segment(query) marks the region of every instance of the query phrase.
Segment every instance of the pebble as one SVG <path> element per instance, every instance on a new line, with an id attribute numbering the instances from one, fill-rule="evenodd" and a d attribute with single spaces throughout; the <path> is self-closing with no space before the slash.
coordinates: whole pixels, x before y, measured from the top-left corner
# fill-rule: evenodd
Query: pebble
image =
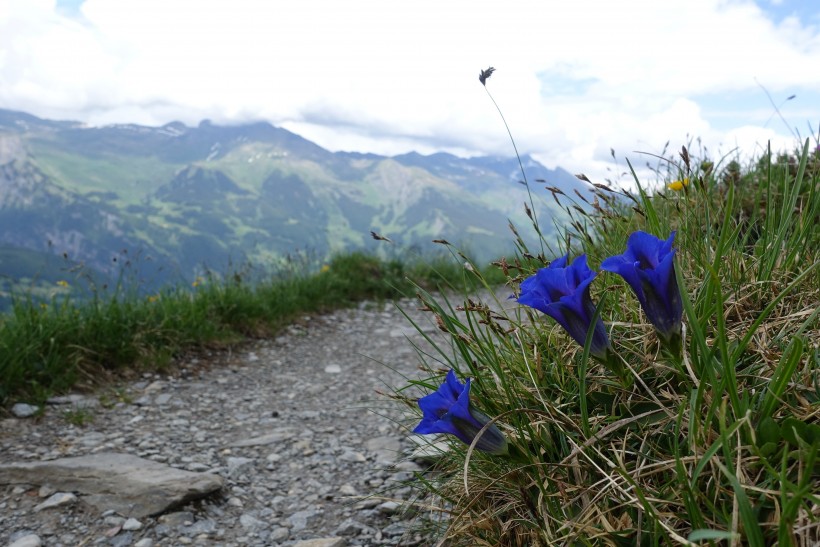
<path id="1" fill-rule="evenodd" d="M 400 503 L 393 501 L 387 501 L 378 505 L 377 508 L 380 512 L 387 514 L 394 514 L 400 509 L 401 505 Z"/>
<path id="2" fill-rule="evenodd" d="M 52 495 L 42 503 L 34 507 L 35 512 L 60 506 L 73 503 L 77 501 L 77 497 L 72 493 L 59 492 Z"/>
<path id="3" fill-rule="evenodd" d="M 271 533 L 269 537 L 271 541 L 281 542 L 287 540 L 290 535 L 290 530 L 285 527 L 276 527 Z"/>
<path id="4" fill-rule="evenodd" d="M 13 405 L 11 411 L 13 415 L 19 418 L 25 418 L 30 417 L 34 415 L 39 411 L 39 407 L 32 405 L 24 403 L 18 403 Z"/>
<path id="5" fill-rule="evenodd" d="M 241 526 L 247 530 L 254 530 L 267 527 L 267 523 L 264 522 L 248 514 L 242 514 L 239 519 Z"/>
<path id="6" fill-rule="evenodd" d="M 343 538 L 319 538 L 317 539 L 305 540 L 295 543 L 293 547 L 343 547 L 348 544 Z"/>
<path id="7" fill-rule="evenodd" d="M 133 531 L 138 530 L 142 527 L 142 523 L 138 520 L 133 518 L 129 518 L 122 524 L 122 529 L 128 531 Z"/>
<path id="8" fill-rule="evenodd" d="M 219 474 L 225 481 L 220 494 L 181 505 L 176 511 L 158 516 L 135 517 L 121 509 L 102 514 L 71 492 L 55 492 L 49 485 L 0 485 L 0 546 L 23 547 L 46 544 L 61 547 L 83 544 L 146 547 L 157 545 L 188 545 L 326 547 L 426 544 L 400 508 L 403 501 L 416 496 L 403 482 L 426 469 L 409 457 L 421 445 L 408 441 L 408 423 L 403 407 L 376 394 L 388 385 L 404 385 L 406 376 L 418 375 L 418 357 L 407 337 L 415 336 L 403 314 L 391 304 L 366 303 L 354 309 L 336 311 L 283 330 L 275 339 L 252 341 L 229 352 L 202 354 L 163 373 L 145 372 L 116 391 L 53 398 L 38 420 L 0 419 L 0 462 L 39 461 L 107 452 L 125 453 L 187 471 Z M 439 335 L 429 315 L 417 311 L 418 303 L 409 299 L 400 305 L 431 337 Z M 68 422 L 64 405 L 94 407 L 94 420 L 81 425 Z M 41 412 L 38 407 L 19 403 L 11 410 L 16 418 Z M 96 404 L 115 399 L 119 404 Z"/>
<path id="9" fill-rule="evenodd" d="M 12 542 L 8 547 L 40 547 L 42 544 L 42 540 L 38 535 L 34 534 L 28 534 Z"/>

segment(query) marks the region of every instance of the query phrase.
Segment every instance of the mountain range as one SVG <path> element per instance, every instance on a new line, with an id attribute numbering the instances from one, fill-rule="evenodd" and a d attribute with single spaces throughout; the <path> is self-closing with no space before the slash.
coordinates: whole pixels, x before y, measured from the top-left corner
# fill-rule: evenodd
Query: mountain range
<path id="1" fill-rule="evenodd" d="M 516 158 L 485 157 L 463 158 L 445 153 L 424 156 L 416 153 L 387 157 L 373 154 L 331 152 L 287 130 L 263 123 L 221 127 L 205 120 L 195 128 L 176 122 L 159 127 L 120 125 L 89 127 L 77 122 L 44 120 L 22 112 L 0 110 L 0 280 L 6 293 L 13 282 L 48 287 L 78 271 L 90 272 L 98 279 L 116 279 L 125 264 L 148 287 L 192 279 L 206 271 L 224 272 L 231 264 L 277 265 L 293 256 L 308 256 L 317 264 L 334 253 L 359 249 L 396 255 L 413 250 L 426 255 L 439 248 L 431 240 L 445 239 L 482 261 L 512 252 L 513 240 L 507 224 L 511 221 L 525 234 L 531 234 L 523 205 L 530 200 Z M 521 158 L 529 181 L 541 180 L 569 194 L 587 186 L 563 169 L 549 170 L 527 155 Z M 562 223 L 564 213 L 549 197 L 542 184 L 531 184 L 535 206 L 548 234 Z M 372 240 L 371 230 L 392 240 L 392 244 Z"/>

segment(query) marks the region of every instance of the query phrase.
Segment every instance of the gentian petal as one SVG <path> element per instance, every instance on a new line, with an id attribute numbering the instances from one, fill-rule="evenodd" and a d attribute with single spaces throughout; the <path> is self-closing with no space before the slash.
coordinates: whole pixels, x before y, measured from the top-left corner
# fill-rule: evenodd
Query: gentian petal
<path id="1" fill-rule="evenodd" d="M 637 231 L 630 235 L 627 244 L 627 253 L 629 253 L 635 262 L 639 263 L 637 267 L 641 269 L 653 269 L 658 266 L 661 241 L 656 237 L 643 231 Z"/>
<path id="2" fill-rule="evenodd" d="M 552 269 L 565 268 L 568 261 L 569 253 L 563 256 L 556 259 L 551 262 L 548 268 Z"/>
<path id="3" fill-rule="evenodd" d="M 471 444 L 476 435 L 490 420 L 485 415 L 471 407 L 469 396 L 470 388 L 470 378 L 463 384 L 458 381 L 453 370 L 450 370 L 444 382 L 437 391 L 419 399 L 418 403 L 423 413 L 423 418 L 413 431 L 422 434 L 442 433 L 454 435 L 466 444 Z M 507 453 L 507 441 L 503 434 L 493 423 L 484 433 L 476 445 L 479 450 L 498 455 Z"/>
<path id="4" fill-rule="evenodd" d="M 589 288 L 596 275 L 587 265 L 586 255 L 579 255 L 570 266 L 566 266 L 568 255 L 555 260 L 547 267 L 539 270 L 520 284 L 521 293 L 517 300 L 521 304 L 532 307 L 551 317 L 559 323 L 576 342 L 583 346 L 595 311 L 595 306 L 590 297 Z M 603 323 L 599 318 L 595 325 L 591 346 L 591 355 L 604 359 L 609 351 L 610 345 Z"/>
<path id="5" fill-rule="evenodd" d="M 619 274 L 633 290 L 649 320 L 653 325 L 660 336 L 667 342 L 680 333 L 682 314 L 681 296 L 675 273 L 673 244 L 675 232 L 671 233 L 668 239 L 662 240 L 650 234 L 640 231 L 636 231 L 628 237 L 627 248 L 623 254 L 607 258 L 601 263 L 601 269 Z"/>

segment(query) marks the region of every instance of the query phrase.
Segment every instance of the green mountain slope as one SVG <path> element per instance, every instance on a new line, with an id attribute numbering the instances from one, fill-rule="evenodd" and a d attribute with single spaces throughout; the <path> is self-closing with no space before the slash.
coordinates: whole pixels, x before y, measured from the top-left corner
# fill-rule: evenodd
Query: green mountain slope
<path id="1" fill-rule="evenodd" d="M 364 248 L 396 253 L 412 247 L 426 253 L 438 248 L 430 240 L 443 239 L 466 246 L 477 259 L 486 260 L 510 251 L 511 239 L 507 226 L 509 218 L 526 230 L 523 203 L 528 200 L 516 158 L 460 158 L 447 154 L 407 154 L 390 158 L 372 154 L 332 153 L 288 131 L 262 123 L 223 128 L 205 121 L 193 129 L 178 122 L 159 127 L 128 125 L 88 128 L 73 122 L 52 122 L 22 113 L 0 110 L 0 247 L 65 255 L 102 275 L 115 276 L 122 266 L 113 259 L 125 252 L 142 259 L 138 277 L 159 283 L 195 277 L 206 267 L 218 271 L 246 260 L 258 265 L 271 265 L 295 253 L 305 253 L 320 261 L 334 252 Z M 527 156 L 524 160 L 529 180 L 542 179 L 570 194 L 575 190 L 585 191 L 585 185 L 563 170 L 550 171 Z M 563 213 L 532 183 L 539 213 L 551 223 Z M 393 248 L 371 240 L 371 229 L 395 241 Z M 14 276 L 14 267 L 0 273 Z"/>

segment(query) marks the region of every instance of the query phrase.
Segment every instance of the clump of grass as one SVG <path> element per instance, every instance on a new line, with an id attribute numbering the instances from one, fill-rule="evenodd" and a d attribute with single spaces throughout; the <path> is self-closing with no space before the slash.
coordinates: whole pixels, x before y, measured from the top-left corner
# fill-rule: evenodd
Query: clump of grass
<path id="1" fill-rule="evenodd" d="M 441 287 L 464 287 L 465 269 L 461 263 L 444 256 L 409 263 L 381 259 L 360 252 L 335 256 L 317 273 L 308 274 L 295 267 L 262 279 L 253 279 L 243 271 L 224 276 L 210 274 L 197 278 L 191 286 L 175 286 L 147 296 L 126 289 L 95 293 L 90 300 L 73 300 L 69 294 L 58 293 L 49 301 L 43 302 L 24 296 L 16 298 L 10 311 L 0 318 L 0 408 L 17 401 L 42 402 L 52 394 L 74 389 L 88 389 L 117 376 L 135 371 L 163 369 L 185 354 L 205 349 L 226 347 L 252 337 L 269 336 L 301 315 L 324 312 L 368 299 L 383 300 L 412 295 L 415 290 L 410 278 L 430 289 Z"/>
<path id="2" fill-rule="evenodd" d="M 428 376 L 397 391 L 397 397 L 415 409 L 415 393 L 436 390 L 447 369 L 472 379 L 471 404 L 495 421 L 508 438 L 509 456 L 493 456 L 470 449 L 453 438 L 451 448 L 418 484 L 418 505 L 430 518 L 426 521 L 448 545 L 652 545 L 681 544 L 816 545 L 820 540 L 820 180 L 812 166 L 818 158 L 807 143 L 789 161 L 773 160 L 770 153 L 748 168 L 690 156 L 687 147 L 667 162 L 679 184 L 650 193 L 635 175 L 636 192 L 626 192 L 596 183 L 582 199 L 593 205 L 592 210 L 564 205 L 573 217 L 560 251 L 553 242 L 540 241 L 536 253 L 518 236 L 516 255 L 497 264 L 507 275 L 507 287 L 483 303 L 470 293 L 460 306 L 422 292 L 420 298 L 450 342 L 419 353 Z M 589 357 L 589 344 L 580 348 L 551 320 L 529 309 L 507 303 L 506 296 L 518 293 L 521 282 L 558 255 L 586 253 L 594 269 L 606 258 L 624 252 L 629 234 L 640 229 L 664 239 L 676 229 L 677 269 L 684 310 L 683 346 L 677 355 L 666 353 L 628 286 L 617 276 L 602 272 L 591 288 L 615 351 L 630 374 L 625 382 Z M 560 189 L 547 189 L 560 199 Z"/>
<path id="3" fill-rule="evenodd" d="M 94 412 L 86 408 L 74 408 L 76 409 L 65 410 L 63 413 L 63 417 L 66 422 L 77 427 L 83 427 L 93 422 L 95 417 Z"/>

